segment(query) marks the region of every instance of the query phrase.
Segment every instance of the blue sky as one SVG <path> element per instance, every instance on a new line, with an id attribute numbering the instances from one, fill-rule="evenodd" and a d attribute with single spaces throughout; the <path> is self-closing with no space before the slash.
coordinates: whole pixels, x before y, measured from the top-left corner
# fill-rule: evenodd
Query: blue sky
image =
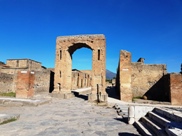
<path id="1" fill-rule="evenodd" d="M 24 58 L 28 58 L 42 62 L 42 65 L 49 67 L 54 67 L 55 59 L 55 55 L 56 37 L 59 36 L 85 34 L 104 34 L 106 38 L 106 68 L 114 72 L 115 72 L 118 64 L 120 50 L 126 50 L 132 53 L 132 61 L 135 62 L 141 57 L 145 58 L 145 64 L 167 64 L 168 72 L 179 72 L 182 61 L 182 0 L 0 0 L 0 61 L 6 62 L 6 59 Z M 92 52 L 88 49 L 83 48 L 76 51 L 73 55 L 73 68 L 82 69 L 91 69 L 91 60 Z"/>

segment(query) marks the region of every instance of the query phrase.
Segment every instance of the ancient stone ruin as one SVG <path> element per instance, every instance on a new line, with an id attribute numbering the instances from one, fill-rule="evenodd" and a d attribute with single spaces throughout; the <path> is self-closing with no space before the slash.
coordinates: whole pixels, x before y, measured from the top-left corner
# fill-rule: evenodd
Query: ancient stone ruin
<path id="1" fill-rule="evenodd" d="M 117 91 L 119 92 L 120 96 L 120 100 L 125 101 L 131 102 L 133 98 L 138 97 L 143 97 L 144 99 L 151 100 L 167 102 L 171 102 L 171 104 L 176 105 L 182 105 L 182 102 L 180 98 L 182 96 L 182 92 L 180 91 L 182 87 L 182 75 L 179 73 L 174 73 L 168 74 L 166 70 L 166 65 L 164 64 L 144 64 L 144 60 L 145 59 L 141 58 L 136 62 L 131 62 L 131 53 L 127 51 L 123 50 L 121 50 L 120 55 L 117 73 Z"/>
<path id="2" fill-rule="evenodd" d="M 105 64 L 106 50 L 106 43 L 104 35 L 77 35 L 75 36 L 65 36 L 57 37 L 56 44 L 56 53 L 55 68 L 48 69 L 42 66 L 40 62 L 34 60 L 28 59 L 8 59 L 6 63 L 0 62 L 0 92 L 17 92 L 17 97 L 23 97 L 28 98 L 32 97 L 37 94 L 44 93 L 50 93 L 54 96 L 57 96 L 63 98 L 69 98 L 74 96 L 72 90 L 83 88 L 91 88 L 91 93 L 88 94 L 89 101 L 99 101 L 107 104 L 107 95 L 105 90 L 106 86 L 106 68 Z M 119 94 L 120 100 L 125 101 L 132 101 L 136 97 L 141 97 L 146 100 L 165 101 L 169 102 L 175 105 L 182 105 L 181 96 L 181 87 L 182 76 L 181 71 L 178 73 L 167 73 L 165 64 L 145 64 L 143 57 L 139 58 L 137 62 L 131 62 L 131 53 L 121 49 L 117 73 L 116 84 L 116 89 Z M 82 70 L 72 69 L 72 55 L 76 50 L 81 48 L 89 48 L 92 52 L 92 70 Z M 18 91 L 24 88 L 24 90 L 31 90 L 32 93 L 24 93 L 24 95 L 21 95 L 22 91 Z M 23 79 L 29 79 L 29 75 L 34 75 L 33 83 L 32 80 L 20 80 Z M 33 87 L 29 88 L 31 83 L 33 84 Z M 20 86 L 24 84 L 24 87 Z"/>
<path id="3" fill-rule="evenodd" d="M 84 47 L 89 49 L 92 50 L 92 65 L 91 78 L 89 82 L 91 83 L 92 92 L 89 96 L 89 100 L 92 101 L 96 101 L 99 94 L 99 97 L 100 101 L 105 102 L 107 101 L 107 96 L 105 91 L 105 87 L 106 71 L 105 73 L 106 67 L 105 62 L 106 54 L 105 56 L 106 50 L 105 39 L 104 35 L 79 35 L 77 36 L 69 36 L 57 37 L 56 44 L 56 53 L 55 70 L 54 85 L 54 89 L 53 93 L 62 94 L 66 97 L 71 97 L 71 88 L 73 83 L 72 78 L 72 55 L 76 50 L 81 48 Z"/>

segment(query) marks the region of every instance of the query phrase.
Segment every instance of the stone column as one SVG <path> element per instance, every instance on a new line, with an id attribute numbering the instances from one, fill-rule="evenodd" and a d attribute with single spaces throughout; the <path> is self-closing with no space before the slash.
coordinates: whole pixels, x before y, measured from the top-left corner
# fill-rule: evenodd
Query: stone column
<path id="1" fill-rule="evenodd" d="M 120 76 L 119 74 L 120 82 L 120 99 L 123 101 L 131 102 L 132 100 L 133 94 L 132 96 L 131 83 L 131 69 L 132 71 L 131 67 L 132 69 L 131 64 L 131 53 L 123 50 L 120 53 Z"/>
<path id="2" fill-rule="evenodd" d="M 89 101 L 98 101 L 98 97 L 100 102 L 100 103 L 107 104 L 107 93 L 105 92 L 105 88 L 106 72 L 106 67 L 105 63 L 106 59 L 105 56 L 106 58 L 105 40 L 106 39 L 99 39 L 95 44 L 96 48 L 92 51 L 92 79 L 91 83 L 92 89 L 92 94 L 89 95 Z"/>

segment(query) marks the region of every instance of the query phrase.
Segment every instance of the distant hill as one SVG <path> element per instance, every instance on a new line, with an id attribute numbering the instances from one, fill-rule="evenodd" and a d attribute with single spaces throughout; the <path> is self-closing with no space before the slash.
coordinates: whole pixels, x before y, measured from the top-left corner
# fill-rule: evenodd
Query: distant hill
<path id="1" fill-rule="evenodd" d="M 114 73 L 106 69 L 106 79 L 113 79 L 113 77 L 116 77 L 116 73 Z"/>

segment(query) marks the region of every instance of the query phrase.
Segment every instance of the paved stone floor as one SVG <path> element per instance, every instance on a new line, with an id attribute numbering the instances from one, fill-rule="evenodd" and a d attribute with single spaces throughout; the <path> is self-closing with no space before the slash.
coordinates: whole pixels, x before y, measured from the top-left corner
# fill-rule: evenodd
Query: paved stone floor
<path id="1" fill-rule="evenodd" d="M 6 124 L 0 126 L 0 136 L 139 136 L 138 132 L 132 125 L 128 125 L 124 120 L 118 117 L 116 111 L 112 108 L 98 106 L 94 106 L 94 105 L 80 98 L 76 98 L 57 100 L 59 99 L 53 99 L 51 103 L 40 105 L 37 107 L 30 107 L 26 106 L 20 107 L 0 107 L 0 113 L 20 114 L 20 119 L 16 121 Z"/>

